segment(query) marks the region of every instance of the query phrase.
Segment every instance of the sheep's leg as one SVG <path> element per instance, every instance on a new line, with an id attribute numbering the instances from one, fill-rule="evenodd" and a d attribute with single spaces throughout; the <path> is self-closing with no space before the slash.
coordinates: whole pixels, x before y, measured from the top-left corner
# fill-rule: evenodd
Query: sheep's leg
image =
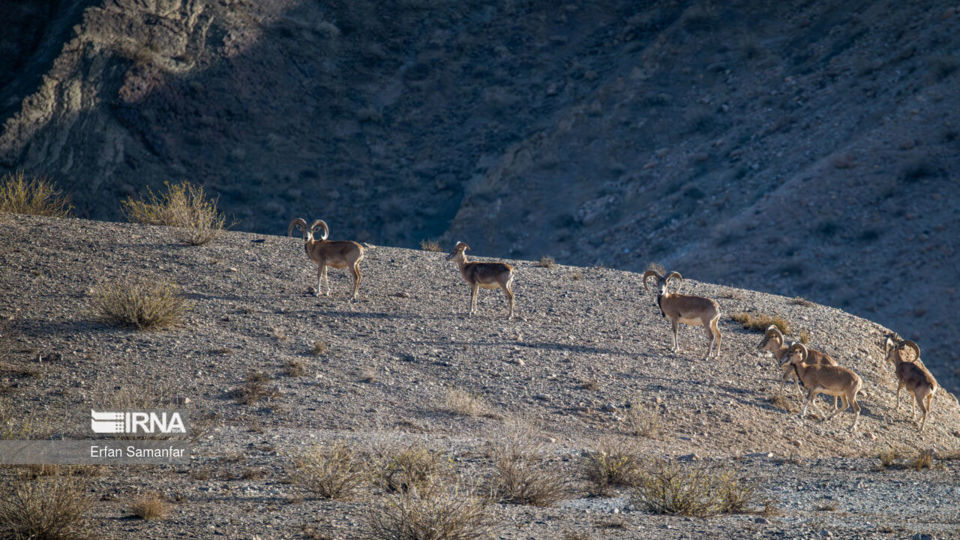
<path id="1" fill-rule="evenodd" d="M 477 309 L 477 301 L 479 286 L 479 284 L 474 283 L 472 284 L 471 301 L 471 307 L 470 311 L 468 315 L 472 315 L 476 313 Z"/>
<path id="2" fill-rule="evenodd" d="M 678 331 L 679 323 L 677 319 L 671 320 L 673 336 L 674 350 L 675 353 L 679 352 L 678 339 Z"/>
<path id="3" fill-rule="evenodd" d="M 359 260 L 353 264 L 352 270 L 354 279 L 354 283 L 352 299 L 355 300 L 357 299 L 358 293 L 359 288 L 362 277 L 359 267 Z"/>
<path id="4" fill-rule="evenodd" d="M 509 305 L 509 314 L 508 319 L 512 319 L 514 315 L 514 294 L 510 287 L 511 283 L 509 279 L 502 287 L 503 289 Z"/>
<path id="5" fill-rule="evenodd" d="M 718 327 L 719 313 L 715 318 L 711 320 L 710 324 L 711 342 L 711 349 L 713 344 L 714 337 L 716 341 L 716 357 L 719 358 L 720 354 L 720 349 L 722 341 L 722 335 Z"/>
<path id="6" fill-rule="evenodd" d="M 321 296 L 321 287 L 323 271 L 324 266 L 321 264 L 319 264 L 317 274 L 317 282 L 316 295 L 317 297 Z"/>
<path id="7" fill-rule="evenodd" d="M 321 271 L 323 280 L 326 288 L 325 295 L 328 296 L 330 295 L 330 288 L 328 276 L 327 269 L 326 265 L 324 264 Z"/>

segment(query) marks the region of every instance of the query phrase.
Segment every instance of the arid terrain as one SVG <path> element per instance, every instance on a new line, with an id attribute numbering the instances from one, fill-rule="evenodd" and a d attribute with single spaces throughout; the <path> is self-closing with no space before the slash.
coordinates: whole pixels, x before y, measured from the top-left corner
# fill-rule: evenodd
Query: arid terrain
<path id="1" fill-rule="evenodd" d="M 421 240 L 468 241 L 479 255 L 517 258 L 553 257 L 560 263 L 640 271 L 656 260 L 692 279 L 788 296 L 797 295 L 877 321 L 920 343 L 947 388 L 959 390 L 956 267 L 960 264 L 957 171 L 960 166 L 960 9 L 954 1 L 714 1 L 492 2 L 237 0 L 46 0 L 3 2 L 0 13 L 0 151 L 0 170 L 49 176 L 73 197 L 78 217 L 120 220 L 120 199 L 184 179 L 203 184 L 238 221 L 235 229 L 279 235 L 292 217 L 325 218 L 335 237 L 415 249 Z"/>
<path id="2" fill-rule="evenodd" d="M 367 245 L 359 301 L 348 302 L 349 279 L 343 271 L 331 270 L 332 295 L 318 298 L 312 294 L 316 272 L 299 239 L 230 231 L 202 248 L 182 245 L 166 227 L 0 214 L 0 426 L 8 436 L 85 438 L 91 408 L 133 404 L 184 408 L 189 412 L 195 441 L 190 466 L 110 466 L 88 480 L 95 502 L 90 523 L 100 537 L 364 538 L 372 535 L 368 519 L 385 509 L 386 494 L 369 485 L 349 500 L 322 500 L 291 481 L 291 459 L 311 444 L 343 441 L 355 448 L 382 449 L 417 443 L 446 456 L 460 479 L 481 489 L 491 477 L 490 451 L 516 431 L 541 449 L 540 459 L 566 480 L 561 500 L 545 507 L 493 502 L 488 507 L 496 536 L 504 538 L 710 537 L 843 538 L 902 538 L 921 533 L 943 538 L 959 536 L 960 410 L 954 395 L 940 391 L 924 433 L 918 434 L 906 408 L 894 409 L 895 377 L 880 348 L 885 327 L 839 310 L 809 302 L 689 279 L 683 292 L 713 297 L 721 304 L 723 343 L 720 359 L 700 360 L 707 343 L 700 329 L 681 328 L 681 353 L 673 354 L 668 323 L 659 316 L 653 293 L 644 291 L 639 274 L 600 267 L 576 267 L 515 260 L 518 317 L 507 321 L 501 293 L 482 290 L 478 315 L 466 317 L 470 291 L 444 253 Z M 754 504 L 748 513 L 702 519 L 656 515 L 637 505 L 626 487 L 602 497 L 591 496 L 581 464 L 606 440 L 625 440 L 641 458 L 724 464 L 757 485 L 768 512 Z M 762 334 L 743 328 L 729 316 L 743 311 L 778 316 L 864 379 L 859 430 L 850 432 L 851 411 L 824 422 L 825 400 L 801 422 L 798 399 L 791 385 L 778 401 L 779 366 L 756 351 Z M 163 280 L 176 284 L 193 305 L 180 326 L 165 330 L 140 332 L 99 322 L 92 313 L 93 293 L 104 283 Z M 172 503 L 168 517 L 155 520 L 131 519 L 131 500 L 147 492 L 159 492 Z M 258 399 L 241 399 L 253 371 L 265 374 Z M 922 450 L 933 456 L 932 466 L 918 471 L 909 465 Z M 893 451 L 901 466 L 883 467 L 878 455 Z M 653 427 L 641 435 L 634 432 L 638 413 Z"/>

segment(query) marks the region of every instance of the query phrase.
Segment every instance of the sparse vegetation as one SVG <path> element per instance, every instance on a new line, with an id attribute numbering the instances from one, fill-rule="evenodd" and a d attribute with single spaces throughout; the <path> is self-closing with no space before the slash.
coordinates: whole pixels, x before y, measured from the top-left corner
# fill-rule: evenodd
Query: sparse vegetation
<path id="1" fill-rule="evenodd" d="M 407 447 L 391 449 L 381 453 L 376 479 L 379 485 L 386 491 L 390 493 L 405 493 L 411 490 L 415 490 L 421 494 L 429 492 L 435 483 L 441 482 L 452 474 L 449 462 L 444 455 L 430 450 L 420 445 L 415 444 Z"/>
<path id="2" fill-rule="evenodd" d="M 913 467 L 915 470 L 920 471 L 925 468 L 930 470 L 933 466 L 934 462 L 934 455 L 932 451 L 928 449 L 920 451 L 913 461 Z"/>
<path id="3" fill-rule="evenodd" d="M 546 465 L 540 446 L 530 438 L 522 434 L 515 434 L 495 448 L 492 456 L 496 473 L 492 492 L 501 502 L 538 506 L 548 506 L 564 498 L 567 493 L 567 481 L 554 467 Z"/>
<path id="4" fill-rule="evenodd" d="M 328 446 L 318 444 L 308 448 L 293 458 L 292 465 L 288 473 L 292 482 L 325 499 L 344 499 L 352 495 L 369 477 L 365 465 L 368 457 L 340 440 Z"/>
<path id="5" fill-rule="evenodd" d="M 235 397 L 242 403 L 248 405 L 256 403 L 263 400 L 278 396 L 280 391 L 275 387 L 269 386 L 272 378 L 262 371 L 250 370 L 247 375 L 243 385 L 234 392 Z"/>
<path id="6" fill-rule="evenodd" d="M 797 296 L 791 299 L 790 303 L 795 305 L 799 305 L 805 307 L 812 307 L 816 305 L 815 303 L 808 300 L 802 297 Z"/>
<path id="7" fill-rule="evenodd" d="M 288 376 L 295 377 L 300 377 L 306 374 L 306 362 L 299 358 L 292 358 L 286 360 L 284 363 L 284 371 Z"/>
<path id="8" fill-rule="evenodd" d="M 611 488 L 617 486 L 633 486 L 640 470 L 639 450 L 627 440 L 604 440 L 591 452 L 584 458 L 582 466 L 586 477 L 590 484 L 590 494 L 596 496 L 608 496 L 611 492 Z"/>
<path id="9" fill-rule="evenodd" d="M 553 257 L 548 256 L 544 256 L 539 259 L 537 266 L 545 268 L 551 268 L 555 265 L 555 261 Z"/>
<path id="10" fill-rule="evenodd" d="M 183 321 L 184 314 L 192 307 L 192 303 L 181 297 L 178 286 L 168 281 L 160 281 L 149 283 L 135 283 L 121 282 L 102 284 L 94 291 L 91 304 L 92 312 L 97 319 L 105 323 L 145 330 L 158 330 L 178 325 Z"/>
<path id="11" fill-rule="evenodd" d="M 167 517 L 171 509 L 170 503 L 160 493 L 148 493 L 140 496 L 134 501 L 131 507 L 131 512 L 136 516 L 145 520 L 162 520 Z"/>
<path id="12" fill-rule="evenodd" d="M 443 409 L 450 413 L 455 415 L 473 417 L 490 415 L 489 407 L 481 398 L 463 390 L 457 389 L 450 389 L 445 394 Z"/>
<path id="13" fill-rule="evenodd" d="M 61 539 L 83 537 L 86 531 L 86 516 L 94 501 L 86 489 L 86 481 L 74 474 L 70 468 L 51 467 L 54 473 L 37 479 L 24 472 L 17 473 L 12 480 L 0 489 L 0 534 L 3 538 L 26 539 Z"/>
<path id="14" fill-rule="evenodd" d="M 648 467 L 639 474 L 634 498 L 638 505 L 644 506 L 654 513 L 680 515 L 698 517 L 706 517 L 722 513 L 737 513 L 744 512 L 747 506 L 756 502 L 757 492 L 757 484 L 742 481 L 733 470 L 719 468 L 703 463 L 686 465 L 668 460 L 657 459 Z"/>
<path id="15" fill-rule="evenodd" d="M 422 492 L 415 489 L 388 497 L 385 504 L 381 505 L 378 511 L 369 514 L 368 521 L 373 537 L 391 540 L 469 540 L 492 537 L 494 529 L 493 522 L 488 512 L 488 502 L 484 499 L 465 492 L 459 487 L 455 486 L 450 489 L 435 488 Z"/>
<path id="16" fill-rule="evenodd" d="M 0 211 L 13 213 L 60 217 L 65 217 L 70 215 L 72 208 L 69 197 L 62 194 L 49 179 L 42 177 L 37 177 L 27 180 L 22 170 L 17 172 L 5 174 L 0 181 Z"/>
<path id="17" fill-rule="evenodd" d="M 166 193 L 158 195 L 148 188 L 148 195 L 141 199 L 128 198 L 122 202 L 124 215 L 131 221 L 145 224 L 170 226 L 177 228 L 177 239 L 191 245 L 203 245 L 217 238 L 225 228 L 226 218 L 217 208 L 217 199 L 209 200 L 203 187 L 186 182 L 176 184 L 165 183 L 167 189 Z"/>
<path id="18" fill-rule="evenodd" d="M 755 315 L 745 312 L 735 313 L 730 315 L 731 319 L 741 324 L 743 328 L 756 331 L 763 332 L 771 325 L 775 326 L 785 335 L 790 335 L 790 327 L 788 322 L 780 316 L 771 316 L 759 313 Z"/>
<path id="19" fill-rule="evenodd" d="M 627 428 L 627 432 L 632 435 L 641 437 L 654 438 L 658 435 L 661 429 L 661 416 L 655 406 L 645 404 L 638 397 L 630 402 L 630 406 L 626 411 L 624 421 Z"/>
<path id="20" fill-rule="evenodd" d="M 422 250 L 430 252 L 442 252 L 443 250 L 439 243 L 435 240 L 421 240 L 420 245 Z"/>
<path id="21" fill-rule="evenodd" d="M 326 355 L 328 351 L 328 345 L 326 341 L 320 340 L 316 340 L 311 346 L 310 351 L 313 355 L 318 357 Z"/>
<path id="22" fill-rule="evenodd" d="M 781 394 L 779 393 L 768 398 L 769 402 L 776 407 L 782 410 L 790 412 L 793 410 L 790 401 Z"/>

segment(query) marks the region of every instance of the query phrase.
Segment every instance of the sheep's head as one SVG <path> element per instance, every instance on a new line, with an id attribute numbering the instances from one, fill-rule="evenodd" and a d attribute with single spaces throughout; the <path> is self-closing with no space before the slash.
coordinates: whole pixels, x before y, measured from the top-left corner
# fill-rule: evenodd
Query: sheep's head
<path id="1" fill-rule="evenodd" d="M 758 346 L 758 350 L 766 350 L 773 352 L 783 346 L 785 339 L 779 328 L 774 325 L 771 325 L 766 329 L 764 338 Z"/>
<path id="2" fill-rule="evenodd" d="M 310 241 L 314 239 L 314 234 L 318 228 L 322 228 L 323 232 L 320 240 L 326 240 L 329 233 L 329 229 L 326 223 L 322 220 L 318 219 L 313 224 L 308 227 L 306 221 L 302 218 L 295 218 L 290 224 L 288 230 L 288 236 L 291 235 L 294 229 L 299 229 L 302 231 L 303 239 L 306 241 Z"/>
<path id="3" fill-rule="evenodd" d="M 656 267 L 648 270 L 643 274 L 642 279 L 645 289 L 649 291 L 648 278 L 653 277 L 657 279 L 658 293 L 661 296 L 669 293 L 669 289 L 668 289 L 670 281 L 674 279 L 678 281 L 677 290 L 676 292 L 679 292 L 682 286 L 683 278 L 679 272 L 671 272 L 664 277 L 665 271 L 662 267 Z"/>
<path id="4" fill-rule="evenodd" d="M 465 259 L 465 251 L 469 250 L 470 246 L 463 242 L 458 241 L 453 250 L 446 258 L 446 260 L 450 260 L 463 257 Z"/>
<path id="5" fill-rule="evenodd" d="M 800 343 L 794 343 L 789 350 L 789 361 L 795 364 L 801 363 L 806 361 L 808 357 L 808 349 L 804 344 Z"/>

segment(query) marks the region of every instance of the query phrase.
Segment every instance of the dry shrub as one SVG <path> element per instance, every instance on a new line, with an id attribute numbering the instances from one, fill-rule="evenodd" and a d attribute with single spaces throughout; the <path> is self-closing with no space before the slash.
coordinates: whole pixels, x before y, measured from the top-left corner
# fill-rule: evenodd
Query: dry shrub
<path id="1" fill-rule="evenodd" d="M 279 395 L 279 390 L 275 387 L 268 385 L 272 381 L 271 377 L 262 371 L 250 370 L 247 375 L 245 380 L 243 386 L 234 391 L 234 395 L 241 403 L 249 405 L 256 403 L 262 400 L 272 398 Z"/>
<path id="2" fill-rule="evenodd" d="M 13 213 L 60 217 L 69 216 L 72 208 L 68 196 L 61 195 L 50 180 L 44 177 L 35 177 L 26 181 L 23 170 L 15 173 L 6 173 L 0 181 L 0 211 Z"/>
<path id="3" fill-rule="evenodd" d="M 891 447 L 884 450 L 878 451 L 878 457 L 883 467 L 888 468 L 894 466 L 901 455 L 897 449 Z"/>
<path id="4" fill-rule="evenodd" d="M 756 502 L 757 494 L 757 487 L 756 483 L 742 481 L 734 471 L 701 463 L 686 466 L 676 462 L 658 459 L 639 474 L 634 498 L 637 504 L 645 506 L 653 513 L 702 517 L 706 517 L 722 513 L 743 513 L 748 505 Z"/>
<path id="5" fill-rule="evenodd" d="M 313 355 L 318 357 L 326 355 L 328 351 L 328 345 L 326 341 L 320 340 L 316 340 L 312 345 L 310 350 Z"/>
<path id="6" fill-rule="evenodd" d="M 790 303 L 795 305 L 799 305 L 805 307 L 812 307 L 816 305 L 815 303 L 808 300 L 802 297 L 797 296 L 791 299 Z"/>
<path id="7" fill-rule="evenodd" d="M 743 312 L 732 314 L 731 318 L 747 329 L 763 332 L 771 325 L 776 326 L 785 336 L 790 334 L 789 322 L 779 316 L 771 316 L 764 314 L 751 315 L 750 313 Z"/>
<path id="8" fill-rule="evenodd" d="M 455 415 L 473 417 L 490 415 L 489 408 L 487 404 L 480 398 L 468 392 L 457 389 L 450 389 L 445 395 L 443 408 L 448 412 Z"/>
<path id="9" fill-rule="evenodd" d="M 778 393 L 768 398 L 768 400 L 771 404 L 780 409 L 785 411 L 792 412 L 793 410 L 791 401 L 784 397 L 782 393 Z"/>
<path id="10" fill-rule="evenodd" d="M 328 446 L 318 444 L 308 448 L 293 458 L 292 466 L 288 472 L 292 482 L 299 485 L 324 499 L 340 499 L 347 498 L 354 493 L 367 478 L 368 474 L 365 465 L 368 457 L 340 440 Z"/>
<path id="11" fill-rule="evenodd" d="M 934 462 L 934 455 L 932 451 L 928 449 L 920 451 L 913 461 L 913 468 L 920 472 L 923 468 L 932 469 Z"/>
<path id="12" fill-rule="evenodd" d="M 443 250 L 439 243 L 435 240 L 427 240 L 425 239 L 420 242 L 421 249 L 425 251 L 436 252 L 442 252 Z"/>
<path id="13" fill-rule="evenodd" d="M 392 493 L 405 493 L 413 489 L 422 494 L 428 491 L 435 484 L 443 481 L 453 475 L 449 460 L 441 453 L 434 452 L 420 445 L 415 444 L 404 448 L 395 448 L 381 452 L 376 478 L 377 483 L 386 491 Z"/>
<path id="14" fill-rule="evenodd" d="M 637 398 L 630 402 L 630 408 L 626 410 L 624 421 L 626 425 L 628 433 L 632 435 L 650 438 L 655 438 L 661 430 L 661 415 L 657 410 L 655 405 L 646 405 Z"/>
<path id="15" fill-rule="evenodd" d="M 148 188 L 147 196 L 138 200 L 128 198 L 122 202 L 124 215 L 131 221 L 146 224 L 177 227 L 177 239 L 191 245 L 203 245 L 217 238 L 225 229 L 226 217 L 217 209 L 217 199 L 209 201 L 203 187 L 186 182 L 176 184 L 164 183 L 167 188 L 166 193 L 158 195 Z"/>
<path id="16" fill-rule="evenodd" d="M 537 266 L 545 268 L 551 268 L 555 265 L 555 261 L 553 257 L 547 256 L 543 256 L 545 257 L 541 257 L 537 264 Z"/>
<path id="17" fill-rule="evenodd" d="M 567 481 L 555 467 L 547 464 L 541 447 L 528 433 L 518 430 L 508 436 L 493 449 L 492 458 L 496 474 L 494 480 L 492 492 L 501 502 L 545 507 L 565 498 L 567 491 Z"/>
<path id="18" fill-rule="evenodd" d="M 192 303 L 181 297 L 177 286 L 167 281 L 150 283 L 134 283 L 124 282 L 103 284 L 94 291 L 91 306 L 92 312 L 97 319 L 105 323 L 145 330 L 157 330 L 177 325 L 182 322 L 184 314 L 192 307 Z"/>
<path id="19" fill-rule="evenodd" d="M 284 371 L 288 376 L 295 377 L 300 377 L 306 374 L 306 363 L 302 359 L 296 358 L 287 359 L 284 364 Z"/>
<path id="20" fill-rule="evenodd" d="M 582 464 L 585 475 L 590 483 L 590 494 L 596 496 L 609 496 L 613 486 L 631 486 L 635 484 L 640 470 L 639 451 L 635 445 L 626 440 L 612 440 L 608 439 L 600 442 L 595 449 L 585 457 Z"/>
<path id="21" fill-rule="evenodd" d="M 16 539 L 64 539 L 84 536 L 86 527 L 86 514 L 91 508 L 94 502 L 86 488 L 86 480 L 72 473 L 70 468 L 57 469 L 59 473 L 39 478 L 31 478 L 29 474 L 19 473 L 10 482 L 0 489 L 0 537 Z"/>
<path id="22" fill-rule="evenodd" d="M 148 493 L 140 496 L 134 501 L 130 509 L 133 514 L 138 517 L 145 520 L 163 520 L 168 516 L 171 509 L 170 503 L 159 493 Z"/>
<path id="23" fill-rule="evenodd" d="M 487 500 L 476 496 L 456 485 L 448 488 L 436 486 L 423 492 L 415 489 L 388 497 L 385 504 L 380 507 L 379 512 L 370 512 L 368 522 L 372 532 L 371 537 L 392 540 L 469 540 L 494 537 L 494 523 L 489 514 Z"/>

